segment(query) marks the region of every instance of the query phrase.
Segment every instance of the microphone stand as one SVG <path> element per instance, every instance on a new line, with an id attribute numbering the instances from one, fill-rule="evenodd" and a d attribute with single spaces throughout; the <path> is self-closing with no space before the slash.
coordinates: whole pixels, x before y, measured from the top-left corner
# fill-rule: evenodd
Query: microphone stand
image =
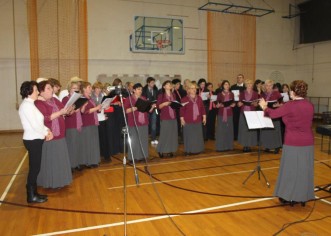
<path id="1" fill-rule="evenodd" d="M 127 197 L 126 178 L 126 166 L 127 162 L 126 157 L 126 138 L 125 140 L 126 134 L 128 138 L 129 150 L 131 153 L 134 172 L 135 177 L 136 185 L 139 186 L 139 178 L 136 167 L 135 162 L 134 155 L 132 149 L 131 140 L 128 127 L 125 110 L 124 108 L 123 97 L 122 92 L 118 95 L 120 96 L 120 100 L 122 107 L 123 116 L 124 116 L 125 127 L 123 127 L 122 132 L 124 136 L 124 143 L 123 148 L 124 146 L 123 165 L 123 184 L 124 204 L 124 236 L 128 235 L 127 234 Z M 130 92 L 129 95 L 130 97 Z"/>

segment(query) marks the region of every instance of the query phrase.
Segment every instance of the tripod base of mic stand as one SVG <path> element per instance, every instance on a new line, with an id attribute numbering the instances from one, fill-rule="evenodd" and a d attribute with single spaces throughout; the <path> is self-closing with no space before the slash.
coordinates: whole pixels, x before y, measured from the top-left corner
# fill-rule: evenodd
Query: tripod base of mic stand
<path id="1" fill-rule="evenodd" d="M 245 184 L 252 175 L 253 177 L 253 175 L 256 171 L 258 174 L 258 178 L 260 181 L 260 175 L 262 175 L 264 179 L 265 180 L 268 187 L 269 188 L 270 188 L 270 184 L 267 179 L 262 170 L 261 166 L 258 165 L 249 175 L 245 180 L 243 183 L 245 186 Z"/>

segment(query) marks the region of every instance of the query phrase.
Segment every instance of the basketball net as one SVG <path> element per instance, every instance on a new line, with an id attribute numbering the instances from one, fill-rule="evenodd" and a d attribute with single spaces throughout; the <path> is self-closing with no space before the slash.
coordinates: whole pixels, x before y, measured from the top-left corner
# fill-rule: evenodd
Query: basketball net
<path id="1" fill-rule="evenodd" d="M 171 41 L 169 40 L 156 40 L 156 45 L 159 50 L 164 54 L 166 53 L 166 49 L 171 43 Z"/>

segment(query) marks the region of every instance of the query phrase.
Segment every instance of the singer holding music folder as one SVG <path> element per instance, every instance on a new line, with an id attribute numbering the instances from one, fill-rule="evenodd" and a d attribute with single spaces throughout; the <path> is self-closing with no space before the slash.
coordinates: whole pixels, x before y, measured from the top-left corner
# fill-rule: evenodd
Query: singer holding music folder
<path id="1" fill-rule="evenodd" d="M 148 112 L 142 112 L 138 111 L 138 109 L 135 105 L 138 99 L 146 100 L 146 98 L 142 96 L 142 86 L 140 83 L 136 83 L 133 87 L 133 95 L 129 96 L 124 102 L 124 108 L 126 113 L 129 132 L 130 138 L 131 139 L 132 153 L 131 152 L 131 150 L 128 151 L 128 157 L 129 161 L 132 161 L 132 154 L 133 154 L 135 161 L 142 161 L 149 156 L 148 133 L 148 122 L 149 124 L 148 116 Z M 157 104 L 153 104 L 149 112 L 152 112 L 156 105 Z M 141 146 L 140 144 L 141 141 Z"/>
<path id="2" fill-rule="evenodd" d="M 174 153 L 178 150 L 178 132 L 177 127 L 176 110 L 171 107 L 172 101 L 176 100 L 175 99 L 175 95 L 172 91 L 172 84 L 170 80 L 166 80 L 162 85 L 162 92 L 158 96 L 157 102 L 157 106 L 160 110 L 160 117 L 161 121 L 159 142 L 157 145 L 157 151 L 160 157 L 168 156 L 173 157 Z"/>
<path id="3" fill-rule="evenodd" d="M 270 149 L 274 149 L 274 153 L 278 155 L 281 145 L 282 147 L 281 129 L 280 124 L 280 120 L 279 118 L 275 118 L 273 119 L 272 120 L 274 125 L 274 129 L 265 129 L 261 130 L 261 136 L 260 138 L 261 142 L 261 146 L 265 147 L 265 152 L 270 152 Z M 267 103 L 268 107 L 271 109 L 277 109 L 280 105 L 278 101 L 281 99 L 281 94 L 277 91 L 273 90 L 273 86 L 274 82 L 271 80 L 266 80 L 265 82 L 265 86 L 266 90 L 262 95 L 262 96 Z"/>
<path id="4" fill-rule="evenodd" d="M 291 83 L 290 88 L 290 95 L 293 100 L 286 103 L 278 109 L 272 109 L 267 107 L 267 103 L 263 98 L 259 103 L 259 104 L 269 118 L 282 118 L 285 125 L 285 136 L 279 172 L 277 182 L 274 193 L 283 204 L 288 202 L 292 205 L 297 202 L 301 202 L 304 207 L 306 201 L 315 198 L 314 191 L 314 138 L 312 128 L 312 124 L 314 112 L 314 107 L 306 98 L 308 87 L 307 83 L 301 80 L 296 80 Z"/>
<path id="5" fill-rule="evenodd" d="M 251 131 L 248 127 L 246 119 L 244 115 L 244 111 L 255 111 L 258 104 L 258 100 L 259 96 L 257 92 L 253 90 L 254 82 L 250 79 L 246 79 L 245 81 L 245 85 L 246 89 L 244 91 L 240 92 L 238 106 L 239 107 L 241 108 L 241 112 L 239 120 L 238 141 L 243 147 L 243 152 L 250 152 L 251 150 L 251 146 L 255 146 L 258 144 L 257 141 L 257 130 L 253 129 Z"/>
<path id="6" fill-rule="evenodd" d="M 180 116 L 181 124 L 183 127 L 184 149 L 185 155 L 196 154 L 200 153 L 204 151 L 204 144 L 202 124 L 205 125 L 206 123 L 206 114 L 204 105 L 201 97 L 197 93 L 197 89 L 196 85 L 191 83 L 187 83 L 187 96 L 181 99 L 181 103 L 187 103 L 186 105 L 180 108 Z"/>
<path id="7" fill-rule="evenodd" d="M 82 122 L 81 112 L 81 108 L 75 110 L 71 115 L 65 118 L 66 135 L 66 139 L 71 167 L 72 170 L 81 170 L 81 163 L 80 159 L 82 158 L 82 149 L 83 141 L 81 133 L 83 123 Z M 80 92 L 80 83 L 76 82 L 69 82 L 67 88 L 70 94 L 62 99 L 62 103 L 65 107 L 72 95 L 76 93 L 76 92 Z"/>
<path id="8" fill-rule="evenodd" d="M 235 105 L 234 98 L 234 94 L 230 90 L 230 84 L 228 80 L 224 80 L 221 85 L 223 91 L 217 95 L 217 103 L 216 107 L 220 109 L 219 110 L 217 119 L 216 140 L 215 144 L 216 146 L 216 151 L 225 151 L 233 149 L 234 131 L 233 126 L 233 109 L 232 109 Z"/>

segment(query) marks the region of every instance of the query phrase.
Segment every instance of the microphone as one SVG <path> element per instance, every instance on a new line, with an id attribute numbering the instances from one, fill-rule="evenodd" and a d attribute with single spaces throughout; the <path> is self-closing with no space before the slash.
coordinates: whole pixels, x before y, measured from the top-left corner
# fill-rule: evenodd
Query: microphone
<path id="1" fill-rule="evenodd" d="M 108 92 L 118 89 L 121 89 L 122 87 L 122 85 L 117 85 L 119 86 L 108 86 L 107 89 Z"/>

